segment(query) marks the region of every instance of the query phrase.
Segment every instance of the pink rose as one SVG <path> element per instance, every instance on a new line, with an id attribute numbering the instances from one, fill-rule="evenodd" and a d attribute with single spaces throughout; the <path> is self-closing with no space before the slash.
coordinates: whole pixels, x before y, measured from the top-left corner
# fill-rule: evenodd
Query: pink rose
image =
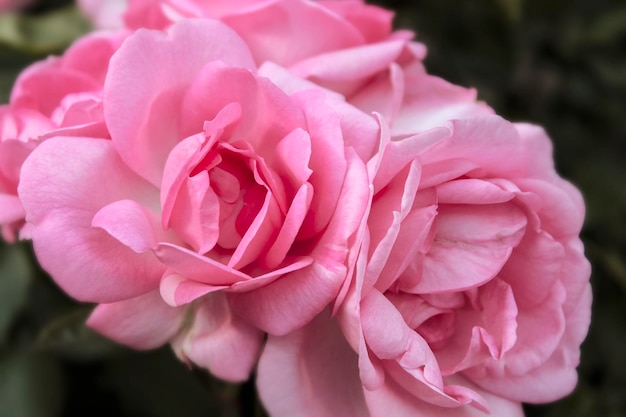
<path id="1" fill-rule="evenodd" d="M 521 402 L 541 403 L 555 400 L 569 393 L 576 385 L 580 345 L 588 330 L 591 296 L 588 265 L 579 236 L 585 210 L 579 192 L 556 174 L 551 157 L 551 144 L 543 130 L 535 126 L 510 123 L 496 116 L 451 121 L 444 126 L 406 137 L 397 137 L 386 145 L 373 178 L 374 194 L 365 240 L 350 287 L 340 296 L 334 311 L 339 323 L 322 314 L 306 327 L 283 337 L 270 336 L 259 366 L 259 392 L 272 416 L 358 415 L 363 416 L 479 416 L 488 411 L 495 416 L 523 416 Z M 294 395 L 284 396 L 286 388 L 299 387 Z"/>
<path id="2" fill-rule="evenodd" d="M 0 12 L 5 12 L 12 11 L 25 7 L 31 3 L 32 3 L 32 0 L 0 0 Z"/>
<path id="3" fill-rule="evenodd" d="M 372 192 L 365 162 L 379 150 L 380 130 L 378 122 L 334 96 L 297 79 L 275 64 L 257 68 L 245 42 L 227 26 L 212 20 L 184 20 L 172 26 L 167 33 L 142 29 L 129 36 L 110 61 L 103 91 L 104 120 L 111 140 L 96 135 L 76 137 L 62 133 L 41 143 L 29 156 L 22 168 L 19 190 L 38 260 L 64 290 L 79 300 L 99 303 L 88 323 L 114 340 L 143 349 L 171 341 L 181 357 L 207 367 L 223 379 L 245 380 L 259 355 L 264 331 L 282 335 L 306 324 L 336 297 L 356 258 Z M 82 58 L 89 63 L 88 50 Z"/>
<path id="4" fill-rule="evenodd" d="M 16 233 L 20 231 L 24 223 L 24 214 L 22 206 L 17 195 L 17 191 L 22 163 L 34 148 L 48 137 L 60 134 L 73 136 L 94 135 L 101 137 L 108 137 L 102 114 L 101 98 L 103 85 L 109 59 L 127 34 L 121 32 L 114 34 L 95 34 L 86 36 L 78 41 L 67 50 L 63 57 L 52 57 L 32 65 L 23 71 L 17 79 L 12 91 L 9 104 L 0 106 L 0 223 L 3 237 L 9 241 L 13 241 Z M 90 56 L 88 60 L 84 59 L 86 55 Z"/>
<path id="5" fill-rule="evenodd" d="M 426 73 L 422 61 L 426 54 L 426 46 L 413 41 L 414 34 L 408 30 L 392 31 L 393 12 L 367 4 L 360 0 L 328 1 L 282 0 L 241 0 L 229 2 L 214 0 L 130 0 L 124 15 L 125 24 L 132 29 L 144 27 L 162 29 L 183 18 L 193 17 L 218 19 L 229 25 L 248 43 L 257 65 L 270 62 L 283 66 L 296 76 L 313 82 L 318 86 L 340 94 L 350 103 L 366 113 L 377 112 L 391 125 L 393 134 L 412 133 L 436 126 L 453 117 L 467 117 L 494 113 L 488 106 L 476 103 L 476 91 L 452 85 L 439 78 Z"/>
<path id="6" fill-rule="evenodd" d="M 241 0 L 230 2 L 214 0 L 131 0 L 123 18 L 129 28 L 145 27 L 164 28 L 179 19 L 186 17 L 216 18 L 227 24 L 246 40 L 257 63 L 273 62 L 285 67 L 293 74 L 344 96 L 347 101 L 366 113 L 377 112 L 391 125 L 393 134 L 412 133 L 437 126 L 449 119 L 491 114 L 492 110 L 487 106 L 476 102 L 476 92 L 449 83 L 425 72 L 422 62 L 426 54 L 425 45 L 413 41 L 414 33 L 407 30 L 392 31 L 393 12 L 365 3 L 361 0 L 327 1 L 283 0 Z"/>
<path id="7" fill-rule="evenodd" d="M 123 27 L 122 14 L 127 6 L 127 0 L 78 0 L 77 4 L 86 17 L 90 20 L 95 28 L 102 29 L 117 29 Z"/>

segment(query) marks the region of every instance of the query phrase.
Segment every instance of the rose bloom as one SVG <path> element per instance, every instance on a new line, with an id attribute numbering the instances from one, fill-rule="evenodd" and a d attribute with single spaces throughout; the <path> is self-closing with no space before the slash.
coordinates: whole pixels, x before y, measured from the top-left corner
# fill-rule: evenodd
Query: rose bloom
<path id="1" fill-rule="evenodd" d="M 367 113 L 380 113 L 391 126 L 393 134 L 413 133 L 440 125 L 451 118 L 459 118 L 494 113 L 488 106 L 476 102 L 476 91 L 453 85 L 440 78 L 426 73 L 422 61 L 426 55 L 426 46 L 413 40 L 414 33 L 407 30 L 392 31 L 393 12 L 358 0 L 319 1 L 297 0 L 242 0 L 227 2 L 219 0 L 129 0 L 121 18 L 129 29 L 148 28 L 164 29 L 179 19 L 193 17 L 218 19 L 230 26 L 246 41 L 257 64 L 274 63 L 283 67 L 293 74 L 343 96 L 347 102 Z M 99 0 L 82 0 L 110 14 L 119 9 L 119 3 Z"/>
<path id="2" fill-rule="evenodd" d="M 3 12 L 7 12 L 16 10 L 27 6 L 31 3 L 32 3 L 32 0 L 0 0 L 0 13 Z"/>
<path id="3" fill-rule="evenodd" d="M 105 34 L 91 34 L 82 38 L 69 48 L 63 57 L 51 57 L 28 67 L 19 75 L 11 92 L 10 103 L 0 106 L 0 223 L 4 239 L 11 242 L 24 225 L 24 212 L 17 191 L 22 163 L 34 148 L 47 138 L 59 134 L 71 136 L 93 135 L 104 138 L 109 137 L 103 118 L 101 101 L 103 84 L 110 58 L 126 36 L 126 32 Z"/>
<path id="4" fill-rule="evenodd" d="M 579 236 L 585 209 L 579 192 L 555 173 L 551 155 L 551 144 L 542 128 L 524 124 L 512 124 L 496 116 L 457 120 L 415 135 L 394 137 L 385 147 L 378 165 L 369 167 L 373 177 L 374 195 L 365 238 L 352 280 L 341 293 L 334 308 L 335 319 L 324 313 L 304 328 L 282 337 L 270 336 L 259 366 L 259 391 L 272 416 L 356 415 L 361 416 L 481 416 L 523 416 L 521 402 L 539 403 L 557 400 L 570 392 L 576 384 L 579 348 L 589 326 L 591 295 L 589 283 L 590 270 Z M 294 395 L 284 395 L 285 391 L 297 387 Z"/>
<path id="5" fill-rule="evenodd" d="M 336 297 L 358 253 L 358 232 L 363 229 L 372 189 L 364 162 L 378 151 L 381 130 L 376 119 L 349 106 L 339 97 L 302 83 L 274 64 L 257 69 L 246 43 L 233 31 L 216 20 L 185 20 L 174 25 L 166 32 L 142 29 L 129 36 L 109 61 L 102 101 L 108 137 L 56 135 L 40 144 L 23 163 L 19 190 L 38 260 L 60 286 L 77 300 L 99 303 L 88 324 L 110 338 L 137 348 L 151 348 L 170 341 L 179 355 L 228 380 L 246 380 L 258 357 L 265 332 L 284 334 L 307 323 Z M 84 61 L 89 63 L 90 53 L 85 50 Z"/>

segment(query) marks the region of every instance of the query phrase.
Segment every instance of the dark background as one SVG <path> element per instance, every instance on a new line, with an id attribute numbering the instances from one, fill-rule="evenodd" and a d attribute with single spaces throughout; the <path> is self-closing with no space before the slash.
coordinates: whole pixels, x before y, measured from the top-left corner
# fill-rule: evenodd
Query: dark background
<path id="1" fill-rule="evenodd" d="M 594 291 L 593 319 L 589 335 L 582 348 L 579 385 L 572 395 L 554 404 L 526 406 L 527 417 L 626 417 L 626 138 L 626 1 L 610 0 L 440 0 L 420 1 L 378 0 L 380 4 L 397 11 L 396 27 L 413 28 L 430 50 L 426 63 L 428 71 L 460 85 L 478 88 L 479 96 L 505 117 L 514 121 L 528 121 L 544 125 L 554 141 L 557 170 L 581 188 L 589 210 L 582 236 L 593 267 L 592 284 Z M 115 345 L 95 335 L 82 324 L 91 307 L 69 301 L 35 265 L 29 244 L 0 245 L 0 417 L 121 416 L 146 417 L 261 416 L 251 382 L 240 387 L 223 385 L 198 370 L 189 371 L 166 348 L 148 353 L 137 353 Z M 22 15 L 0 15 L 0 102 L 6 102 L 15 76 L 27 63 L 61 51 L 89 25 L 63 0 L 36 3 Z"/>

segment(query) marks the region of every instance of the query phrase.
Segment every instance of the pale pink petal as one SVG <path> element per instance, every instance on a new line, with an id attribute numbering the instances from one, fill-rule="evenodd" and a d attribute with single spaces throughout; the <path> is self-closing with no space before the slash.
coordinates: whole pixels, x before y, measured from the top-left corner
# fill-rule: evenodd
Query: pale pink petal
<path id="1" fill-rule="evenodd" d="M 565 251 L 563 245 L 544 232 L 536 233 L 528 232 L 524 237 L 498 275 L 507 282 L 513 288 L 517 304 L 524 309 L 531 308 L 543 303 L 550 294 L 550 289 L 554 286 L 556 281 L 561 277 L 565 259 Z"/>
<path id="2" fill-rule="evenodd" d="M 274 268 L 283 262 L 289 251 L 305 218 L 307 212 L 310 206 L 313 191 L 311 186 L 307 183 L 302 186 L 297 192 L 287 213 L 280 227 L 280 231 L 272 245 L 267 251 L 265 257 L 268 268 Z"/>
<path id="3" fill-rule="evenodd" d="M 365 391 L 366 400 L 372 417 L 384 417 L 388 416 L 399 417 L 484 417 L 488 415 L 496 417 L 523 417 L 524 415 L 521 403 L 516 402 L 493 395 L 486 391 L 472 387 L 476 391 L 484 398 L 489 408 L 489 414 L 470 404 L 449 408 L 432 405 L 418 399 L 391 381 L 378 390 Z"/>
<path id="4" fill-rule="evenodd" d="M 386 69 L 398 58 L 406 45 L 405 41 L 392 40 L 379 43 L 334 51 L 324 54 L 314 55 L 307 59 L 301 60 L 289 68 L 296 75 L 310 80 L 350 98 L 369 78 Z M 360 107 L 357 100 L 356 105 Z"/>
<path id="5" fill-rule="evenodd" d="M 214 136 L 222 136 L 221 140 L 231 143 L 242 141 L 249 143 L 254 151 L 270 162 L 275 158 L 274 149 L 283 138 L 297 128 L 308 130 L 302 112 L 282 90 L 267 80 L 252 73 L 249 66 L 239 65 L 235 67 L 225 66 L 224 58 L 207 65 L 199 71 L 189 86 L 182 99 L 179 126 L 181 134 L 185 137 L 200 132 L 205 121 L 212 120 L 224 120 L 220 122 L 212 122 L 217 130 L 223 122 L 224 128 L 232 123 L 232 127 Z M 232 110 L 226 114 L 218 116 L 225 108 L 234 103 L 240 106 L 240 113 L 236 118 Z M 207 96 L 207 90 L 212 93 Z M 254 135 L 249 134 L 254 131 Z"/>
<path id="6" fill-rule="evenodd" d="M 436 355 L 444 374 L 450 375 L 476 365 L 481 366 L 486 362 L 500 359 L 513 348 L 518 340 L 518 310 L 511 287 L 500 279 L 496 278 L 479 289 L 475 303 L 467 303 L 466 308 L 456 309 L 455 314 L 454 333 L 449 339 L 444 347 L 437 350 Z"/>
<path id="7" fill-rule="evenodd" d="M 380 121 L 363 112 L 346 102 L 344 97 L 330 90 L 322 88 L 318 85 L 295 76 L 284 68 L 270 62 L 266 62 L 259 69 L 259 75 L 269 78 L 274 84 L 278 86 L 285 92 L 292 95 L 298 92 L 308 90 L 317 90 L 316 94 L 308 91 L 307 95 L 314 97 L 323 91 L 325 105 L 341 115 L 340 123 L 345 145 L 353 147 L 359 156 L 364 160 L 368 160 L 378 151 L 380 135 Z"/>
<path id="8" fill-rule="evenodd" d="M 555 239 L 560 240 L 578 235 L 582 227 L 584 216 L 584 206 L 579 193 L 577 191 L 574 199 L 570 190 L 561 186 L 561 184 L 552 184 L 544 180 L 526 178 L 515 181 L 522 191 L 531 192 L 539 196 L 542 200 L 542 206 L 537 212 L 541 222 L 541 228 L 551 234 Z"/>
<path id="9" fill-rule="evenodd" d="M 399 113 L 391 122 L 393 135 L 399 135 L 418 132 L 442 125 L 448 120 L 493 115 L 493 110 L 486 105 L 476 101 L 476 91 L 451 84 L 440 78 L 418 71 L 406 71 L 404 83 L 406 87 L 403 104 Z"/>
<path id="10" fill-rule="evenodd" d="M 198 254 L 185 248 L 175 245 L 167 243 L 160 243 L 155 250 L 156 255 L 164 265 L 186 278 L 192 280 L 217 286 L 230 285 L 236 282 L 249 280 L 251 277 L 239 271 L 229 267 L 213 259 Z"/>
<path id="11" fill-rule="evenodd" d="M 103 229 L 113 237 L 137 253 L 141 253 L 146 252 L 155 247 L 157 243 L 156 230 L 160 225 L 159 219 L 157 215 L 138 203 L 132 200 L 119 200 L 108 205 L 99 210 L 92 219 L 92 226 Z"/>
<path id="12" fill-rule="evenodd" d="M 250 13 L 233 14 L 221 17 L 223 21 L 236 30 L 244 40 L 248 43 L 257 63 L 272 61 L 284 66 L 288 66 L 297 61 L 309 56 L 315 55 L 332 50 L 343 49 L 364 43 L 363 36 L 350 24 L 338 16 L 313 2 L 306 2 L 287 0 L 277 0 Z"/>
<path id="13" fill-rule="evenodd" d="M 94 27 L 101 29 L 112 29 L 122 27 L 123 23 L 121 17 L 123 12 L 127 6 L 127 0 L 78 0 L 78 4 L 81 10 L 91 21 Z"/>
<path id="14" fill-rule="evenodd" d="M 254 65 L 246 45 L 233 31 L 220 22 L 208 20 L 189 20 L 174 25 L 167 34 L 141 29 L 128 38 L 112 59 L 105 84 L 105 117 L 115 145 L 123 160 L 135 171 L 154 184 L 159 184 L 167 155 L 177 142 L 182 139 L 178 131 L 178 112 L 172 110 L 180 105 L 183 93 L 203 66 L 216 59 L 228 64 L 253 69 Z M 134 86 L 130 91 L 128 85 Z"/>
<path id="15" fill-rule="evenodd" d="M 236 292 L 248 292 L 269 284 L 287 274 L 309 266 L 312 262 L 312 258 L 302 257 L 290 261 L 281 267 L 276 268 L 265 274 L 230 283 L 229 279 L 234 277 L 228 275 L 228 267 L 222 267 L 211 264 L 215 270 L 213 273 L 207 271 L 207 267 L 196 263 L 196 271 L 189 268 L 186 275 L 169 271 L 164 275 L 160 285 L 161 295 L 168 304 L 175 306 L 189 303 L 211 292 L 226 289 Z M 162 259 L 172 259 L 172 254 Z M 186 258 L 190 260 L 194 258 Z M 191 262 L 192 264 L 198 260 Z"/>
<path id="16" fill-rule="evenodd" d="M 108 338 L 136 349 L 152 349 L 167 343 L 179 330 L 183 322 L 185 311 L 181 308 L 173 308 L 166 304 L 160 297 L 158 291 L 153 291 L 146 294 L 133 298 L 108 304 L 102 304 L 98 305 L 87 320 L 87 325 Z"/>
<path id="17" fill-rule="evenodd" d="M 578 375 L 575 368 L 569 364 L 565 364 L 558 353 L 537 368 L 520 376 L 510 375 L 506 377 L 473 379 L 476 384 L 491 392 L 514 401 L 537 403 L 545 403 L 558 400 L 571 393 L 574 389 L 578 380 Z"/>
<path id="18" fill-rule="evenodd" d="M 270 336 L 260 359 L 257 380 L 257 387 L 262 403 L 273 417 L 289 417 L 352 416 L 367 417 L 369 414 L 363 398 L 363 389 L 358 376 L 357 356 L 346 343 L 338 327 L 323 312 L 304 328 L 290 333 L 284 336 Z"/>
<path id="19" fill-rule="evenodd" d="M 514 125 L 498 116 L 486 116 L 453 121 L 446 123 L 451 132 L 449 138 L 437 142 L 430 146 L 421 153 L 420 158 L 424 165 L 447 160 L 462 159 L 470 161 L 480 168 L 471 171 L 471 177 L 493 177 L 516 178 L 525 174 L 526 168 L 524 158 L 516 158 L 511 156 L 523 154 L 523 147 Z"/>
<path id="20" fill-rule="evenodd" d="M 224 294 L 213 294 L 202 299 L 193 314 L 193 322 L 188 330 L 178 340 L 173 343 L 174 350 L 185 360 L 190 360 L 199 366 L 206 368 L 216 377 L 233 382 L 239 382 L 247 380 L 260 355 L 263 339 L 263 333 L 248 324 L 231 311 Z"/>
<path id="21" fill-rule="evenodd" d="M 321 263 L 315 263 L 288 274 L 269 284 L 252 291 L 241 293 L 229 293 L 229 299 L 234 311 L 259 328 L 271 334 L 284 335 L 306 324 L 327 306 L 337 294 L 346 274 L 346 267 L 342 264 L 326 266 Z"/>
<path id="22" fill-rule="evenodd" d="M 19 107 L 27 107 L 31 109 L 36 110 L 47 116 L 51 116 L 53 112 L 64 97 L 69 94 L 86 91 L 97 91 L 102 89 L 102 84 L 99 83 L 89 75 L 76 70 L 57 67 L 53 66 L 43 67 L 43 63 L 39 63 L 23 72 L 16 82 L 17 88 L 13 89 L 11 100 L 12 105 Z M 49 82 L 54 79 L 56 82 Z M 45 94 L 40 93 L 45 90 Z"/>
<path id="23" fill-rule="evenodd" d="M 492 375 L 511 376 L 523 375 L 538 367 L 542 366 L 552 355 L 558 347 L 566 328 L 566 321 L 561 308 L 566 295 L 562 285 L 558 282 L 550 291 L 544 303 L 532 309 L 520 309 L 517 319 L 517 340 L 514 347 L 504 355 L 502 362 L 497 364 L 487 364 L 482 371 Z M 472 375 L 481 375 L 481 370 L 473 370 Z"/>
<path id="24" fill-rule="evenodd" d="M 24 220 L 25 213 L 19 198 L 15 195 L 0 193 L 0 225 L 6 225 L 14 222 L 20 220 Z"/>
<path id="25" fill-rule="evenodd" d="M 523 236 L 526 224 L 526 217 L 522 211 L 512 204 L 505 203 L 489 205 L 458 205 L 440 206 L 436 227 L 437 231 L 433 243 L 424 260 L 422 279 L 415 284 L 407 281 L 405 291 L 415 293 L 435 293 L 468 289 L 482 284 L 490 280 L 497 274 L 508 259 L 513 249 Z M 450 263 L 449 259 L 456 259 Z"/>
<path id="26" fill-rule="evenodd" d="M 92 227 L 93 216 L 103 207 L 117 200 L 132 199 L 147 207 L 158 204 L 158 191 L 127 168 L 116 154 L 110 141 L 86 138 L 53 138 L 44 142 L 32 153 L 23 166 L 19 194 L 25 209 L 27 221 L 32 224 L 31 234 L 39 262 L 46 269 L 65 291 L 79 300 L 110 303 L 139 295 L 156 288 L 164 269 L 152 253 L 138 254 L 101 229 Z"/>
<path id="27" fill-rule="evenodd" d="M 502 203 L 511 200 L 516 196 L 513 193 L 503 189 L 489 181 L 478 179 L 459 179 L 444 183 L 436 187 L 438 204 L 487 204 Z"/>
<path id="28" fill-rule="evenodd" d="M 291 97 L 305 110 L 305 115 L 311 140 L 311 156 L 309 167 L 312 172 L 309 180 L 314 190 L 311 206 L 301 232 L 301 237 L 308 237 L 317 234 L 327 226 L 331 216 L 335 212 L 338 199 L 344 182 L 347 169 L 347 156 L 344 147 L 341 125 L 341 115 L 335 112 L 325 103 L 324 95 L 316 91 L 305 91 Z M 315 190 L 324 190 L 321 192 Z"/>
<path id="29" fill-rule="evenodd" d="M 389 123 L 394 120 L 401 108 L 404 94 L 404 78 L 401 67 L 393 62 L 387 71 L 383 72 L 365 85 L 357 90 L 354 95 L 349 97 L 349 102 L 366 113 L 380 113 Z"/>

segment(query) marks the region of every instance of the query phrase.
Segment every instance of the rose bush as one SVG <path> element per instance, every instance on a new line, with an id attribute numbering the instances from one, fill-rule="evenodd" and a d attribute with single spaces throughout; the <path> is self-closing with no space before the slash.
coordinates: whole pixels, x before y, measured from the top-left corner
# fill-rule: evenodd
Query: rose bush
<path id="1" fill-rule="evenodd" d="M 127 34 L 125 31 L 108 34 L 90 34 L 80 39 L 66 51 L 63 57 L 52 57 L 32 65 L 24 70 L 17 79 L 12 90 L 9 104 L 0 106 L 0 223 L 4 240 L 13 241 L 24 224 L 24 212 L 17 193 L 21 167 L 25 159 L 35 147 L 45 139 L 59 134 L 71 136 L 93 135 L 97 137 L 107 138 L 108 134 L 102 114 L 102 90 L 109 60 Z"/>
<path id="2" fill-rule="evenodd" d="M 93 327 L 115 340 L 140 348 L 153 347 L 170 340 L 180 355 L 212 370 L 217 376 L 232 380 L 246 379 L 262 346 L 262 330 L 281 335 L 305 324 L 335 298 L 354 260 L 371 194 L 370 182 L 364 164 L 378 149 L 380 129 L 376 119 L 352 108 L 337 96 L 329 96 L 274 65 L 258 69 L 245 42 L 228 27 L 214 20 L 185 20 L 173 26 L 167 32 L 140 30 L 129 36 L 109 61 L 102 99 L 107 135 L 67 135 L 61 131 L 37 146 L 22 167 L 19 190 L 38 260 L 64 290 L 79 300 L 100 303 L 89 320 Z"/>
<path id="3" fill-rule="evenodd" d="M 348 292 L 335 309 L 339 325 L 323 314 L 305 328 L 282 337 L 271 336 L 259 366 L 259 391 L 272 416 L 338 415 L 381 416 L 472 416 L 477 415 L 522 416 L 521 401 L 538 403 L 556 400 L 569 393 L 576 384 L 580 345 L 588 330 L 590 310 L 589 268 L 579 237 L 585 208 L 578 190 L 557 175 L 552 164 L 550 142 L 543 130 L 535 126 L 510 123 L 496 116 L 451 121 L 444 126 L 389 142 L 374 175 L 374 197 L 368 221 L 367 236 Z M 281 394 L 286 387 L 302 387 L 295 395 L 287 397 Z"/>

